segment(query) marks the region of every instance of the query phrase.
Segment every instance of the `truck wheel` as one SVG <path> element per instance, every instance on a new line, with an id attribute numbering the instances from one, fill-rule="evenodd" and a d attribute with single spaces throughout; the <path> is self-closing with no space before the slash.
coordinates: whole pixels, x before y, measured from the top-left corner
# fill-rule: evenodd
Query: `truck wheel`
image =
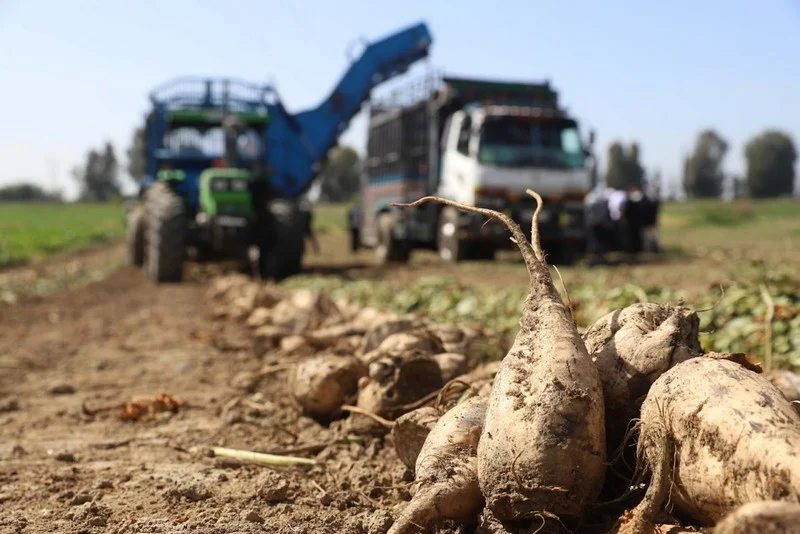
<path id="1" fill-rule="evenodd" d="M 155 282 L 178 282 L 182 280 L 184 259 L 186 254 L 187 219 L 183 200 L 164 183 L 156 183 L 147 191 L 145 207 L 146 213 L 146 226 L 145 265 L 148 276 Z"/>
<path id="2" fill-rule="evenodd" d="M 383 265 L 390 263 L 404 263 L 409 260 L 411 250 L 407 243 L 397 239 L 393 236 L 394 216 L 391 212 L 386 212 L 379 215 L 377 223 L 378 243 L 376 250 L 376 254 L 379 264 Z"/>
<path id="3" fill-rule="evenodd" d="M 569 243 L 562 243 L 545 250 L 548 263 L 552 265 L 556 265 L 569 266 L 574 264 L 578 255 L 575 244 Z"/>
<path id="4" fill-rule="evenodd" d="M 493 260 L 495 257 L 496 250 L 491 244 L 475 243 L 470 243 L 467 254 L 470 259 L 477 260 Z"/>
<path id="5" fill-rule="evenodd" d="M 142 206 L 135 206 L 128 214 L 126 224 L 126 240 L 129 260 L 132 265 L 139 267 L 143 266 L 145 255 L 145 238 L 144 211 Z"/>
<path id="6" fill-rule="evenodd" d="M 262 278 L 279 282 L 302 271 L 302 259 L 305 251 L 306 223 L 305 216 L 296 203 L 283 200 L 276 200 L 269 203 L 267 210 L 269 222 L 268 230 L 260 247 L 259 258 L 259 270 Z"/>
<path id="7" fill-rule="evenodd" d="M 454 263 L 463 260 L 467 257 L 467 243 L 459 239 L 458 235 L 459 221 L 459 213 L 455 208 L 449 207 L 445 207 L 440 211 L 437 233 L 438 251 L 442 260 L 449 263 Z"/>

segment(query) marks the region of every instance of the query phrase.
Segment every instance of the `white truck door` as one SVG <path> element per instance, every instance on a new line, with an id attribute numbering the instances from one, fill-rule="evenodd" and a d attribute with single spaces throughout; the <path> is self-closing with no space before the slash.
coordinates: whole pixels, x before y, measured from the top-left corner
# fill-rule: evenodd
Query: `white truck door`
<path id="1" fill-rule="evenodd" d="M 439 195 L 452 200 L 471 205 L 474 201 L 474 179 L 476 162 L 472 140 L 472 121 L 471 116 L 463 111 L 458 111 L 452 115 L 447 137 L 444 141 L 442 163 L 441 181 L 439 187 Z"/>

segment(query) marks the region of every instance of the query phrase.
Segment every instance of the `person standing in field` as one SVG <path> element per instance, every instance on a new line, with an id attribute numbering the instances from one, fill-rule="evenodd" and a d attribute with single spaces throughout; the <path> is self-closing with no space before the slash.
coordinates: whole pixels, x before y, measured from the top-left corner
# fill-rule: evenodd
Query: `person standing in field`
<path id="1" fill-rule="evenodd" d="M 356 254 L 360 247 L 360 232 L 362 220 L 362 216 L 360 207 L 357 203 L 348 211 L 348 223 L 351 241 L 351 253 Z"/>
<path id="2" fill-rule="evenodd" d="M 627 201 L 623 211 L 626 224 L 627 251 L 634 259 L 643 249 L 644 212 L 646 208 L 645 197 L 640 187 L 631 187 L 628 191 Z"/>
<path id="3" fill-rule="evenodd" d="M 625 191 L 620 189 L 609 188 L 607 198 L 609 215 L 611 222 L 611 237 L 613 241 L 613 249 L 618 250 L 628 250 L 628 244 L 626 226 L 626 221 L 624 216 L 627 202 L 627 195 Z"/>
<path id="4" fill-rule="evenodd" d="M 320 253 L 320 247 L 313 228 L 313 210 L 310 202 L 304 201 L 301 206 L 304 220 L 304 239 L 308 239 L 311 243 L 316 255 Z"/>
<path id="5" fill-rule="evenodd" d="M 661 251 L 658 233 L 658 215 L 660 208 L 660 199 L 657 189 L 653 189 L 644 196 L 642 210 L 643 240 L 643 247 L 646 252 L 657 253 Z"/>
<path id="6" fill-rule="evenodd" d="M 585 216 L 587 235 L 587 251 L 589 255 L 589 264 L 605 263 L 605 255 L 612 237 L 612 223 L 609 211 L 608 198 L 610 190 L 597 185 L 585 198 Z"/>

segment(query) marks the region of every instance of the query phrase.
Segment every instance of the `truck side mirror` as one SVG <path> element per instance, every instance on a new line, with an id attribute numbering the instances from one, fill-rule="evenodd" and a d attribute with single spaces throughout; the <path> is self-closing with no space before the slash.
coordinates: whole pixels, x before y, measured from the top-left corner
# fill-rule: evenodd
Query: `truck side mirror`
<path id="1" fill-rule="evenodd" d="M 588 147 L 591 149 L 595 143 L 596 133 L 594 129 L 589 130 L 588 143 Z"/>

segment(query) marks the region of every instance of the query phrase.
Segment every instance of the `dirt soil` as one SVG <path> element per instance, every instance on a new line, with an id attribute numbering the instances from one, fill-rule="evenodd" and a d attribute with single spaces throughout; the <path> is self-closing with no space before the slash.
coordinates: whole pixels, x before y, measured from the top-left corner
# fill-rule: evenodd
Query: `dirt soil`
<path id="1" fill-rule="evenodd" d="M 242 323 L 214 318 L 207 294 L 210 270 L 189 265 L 187 282 L 156 287 L 139 271 L 130 267 L 114 270 L 124 257 L 124 246 L 115 246 L 38 267 L 0 272 L 0 292 L 10 288 L 16 295 L 14 305 L 0 299 L 0 533 L 181 533 L 265 532 L 278 533 L 384 533 L 410 497 L 411 474 L 401 464 L 391 444 L 371 438 L 349 436 L 337 422 L 326 428 L 303 416 L 288 391 L 286 369 L 268 375 L 256 385 L 247 377 L 268 365 L 284 363 L 275 353 L 257 358 L 249 330 Z M 434 253 L 419 253 L 409 265 L 387 271 L 375 266 L 371 252 L 348 253 L 344 236 L 325 236 L 321 255 L 309 254 L 307 274 L 333 275 L 348 279 L 380 279 L 401 285 L 430 274 L 457 276 L 460 281 L 477 285 L 527 284 L 525 270 L 518 258 L 463 265 L 457 270 L 438 261 Z M 656 264 L 595 270 L 565 269 L 565 276 L 573 285 L 607 272 L 609 285 L 621 281 L 646 282 L 680 276 L 682 259 Z M 274 468 L 225 460 L 208 453 L 211 446 L 296 455 L 317 460 L 315 467 Z M 156 418 L 124 423 L 119 417 L 119 405 L 139 395 L 151 396 L 166 392 L 189 404 L 174 413 L 165 413 Z M 708 287 L 708 281 L 698 276 L 698 292 Z M 698 260 L 697 269 L 712 272 L 708 264 Z M 88 415 L 103 406 L 111 409 Z"/>
<path id="2" fill-rule="evenodd" d="M 251 339 L 244 325 L 214 318 L 206 296 L 207 282 L 197 272 L 184 284 L 156 287 L 134 268 L 122 268 L 106 279 L 41 298 L 0 306 L 0 533 L 64 533 L 271 532 L 276 533 L 385 532 L 397 510 L 407 501 L 410 477 L 392 449 L 371 438 L 350 439 L 336 423 L 327 428 L 301 415 L 287 391 L 287 372 L 274 372 L 255 387 L 242 377 L 276 361 L 254 356 Z M 314 467 L 273 468 L 216 458 L 208 450 L 211 445 L 316 458 Z M 118 405 L 138 395 L 154 395 L 165 391 L 188 404 L 176 412 L 133 422 L 120 421 Z M 91 415 L 86 414 L 101 407 L 114 408 Z"/>

